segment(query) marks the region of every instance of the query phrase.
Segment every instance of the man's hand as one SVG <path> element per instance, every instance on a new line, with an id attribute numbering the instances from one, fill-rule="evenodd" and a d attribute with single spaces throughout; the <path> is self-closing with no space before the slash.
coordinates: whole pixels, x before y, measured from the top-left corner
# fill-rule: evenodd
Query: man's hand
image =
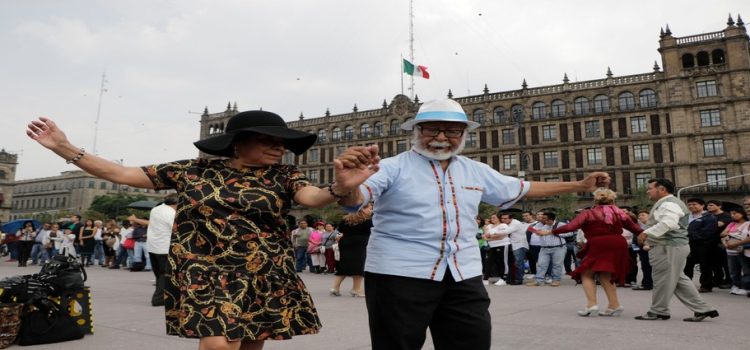
<path id="1" fill-rule="evenodd" d="M 350 191 L 354 190 L 368 178 L 379 170 L 379 162 L 380 160 L 378 147 L 374 145 L 369 147 L 360 146 L 350 147 L 337 157 L 334 161 L 335 181 L 337 185 L 336 187 L 337 191 L 339 188 Z"/>
<path id="2" fill-rule="evenodd" d="M 639 234 L 637 238 L 638 244 L 642 246 L 645 245 L 646 239 L 647 241 L 648 235 L 644 232 L 640 234 Z"/>
<path id="3" fill-rule="evenodd" d="M 610 186 L 611 179 L 608 173 L 604 172 L 593 172 L 579 182 L 586 188 L 583 192 L 592 192 L 598 188 L 606 188 Z"/>

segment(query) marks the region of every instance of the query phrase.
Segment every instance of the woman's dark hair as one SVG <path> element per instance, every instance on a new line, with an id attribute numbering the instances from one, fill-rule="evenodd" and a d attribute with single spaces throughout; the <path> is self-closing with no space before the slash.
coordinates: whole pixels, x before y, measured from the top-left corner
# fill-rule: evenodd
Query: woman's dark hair
<path id="1" fill-rule="evenodd" d="M 743 209 L 738 208 L 734 208 L 730 210 L 730 216 L 732 212 L 735 212 L 741 214 L 742 218 L 746 221 L 750 221 L 750 220 L 747 214 Z"/>

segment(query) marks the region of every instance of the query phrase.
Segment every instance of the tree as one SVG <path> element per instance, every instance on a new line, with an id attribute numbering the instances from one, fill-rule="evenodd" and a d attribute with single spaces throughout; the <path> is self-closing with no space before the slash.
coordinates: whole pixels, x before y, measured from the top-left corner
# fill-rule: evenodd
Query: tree
<path id="1" fill-rule="evenodd" d="M 639 186 L 636 190 L 632 192 L 631 199 L 632 206 L 638 210 L 638 211 L 643 210 L 649 210 L 652 205 L 651 201 L 648 197 L 646 193 L 646 186 Z"/>
<path id="2" fill-rule="evenodd" d="M 482 219 L 486 219 L 490 217 L 491 215 L 496 214 L 500 211 L 498 207 L 482 202 L 481 202 L 479 206 L 479 212 L 478 210 L 479 215 Z"/>
<path id="3" fill-rule="evenodd" d="M 335 224 L 340 223 L 343 217 L 346 213 L 338 204 L 332 203 L 325 207 L 321 208 L 316 208 L 310 209 L 310 213 L 304 217 L 310 222 L 312 226 L 319 219 L 321 219 L 328 223 L 332 223 Z"/>
<path id="4" fill-rule="evenodd" d="M 118 192 L 120 193 L 104 195 L 95 197 L 89 209 L 85 213 L 85 217 L 97 220 L 97 219 L 102 220 L 110 218 L 116 218 L 124 216 L 130 212 L 126 207 L 130 203 L 141 200 L 145 200 L 148 198 L 141 194 L 133 195 L 126 193 Z"/>
<path id="5" fill-rule="evenodd" d="M 577 196 L 573 194 L 570 193 L 561 195 L 555 197 L 551 204 L 555 208 L 555 212 L 558 220 L 568 220 L 574 217 L 574 210 L 578 208 L 573 208 L 577 200 Z"/>

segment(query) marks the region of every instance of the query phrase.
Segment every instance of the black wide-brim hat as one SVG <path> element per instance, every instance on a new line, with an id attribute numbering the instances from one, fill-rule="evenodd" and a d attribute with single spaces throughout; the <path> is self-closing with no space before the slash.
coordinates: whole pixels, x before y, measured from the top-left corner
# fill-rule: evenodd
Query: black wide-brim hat
<path id="1" fill-rule="evenodd" d="M 195 146 L 204 153 L 232 158 L 234 155 L 234 150 L 233 145 L 238 135 L 250 132 L 277 137 L 283 140 L 285 148 L 298 155 L 303 153 L 311 147 L 317 139 L 317 135 L 289 128 L 281 117 L 275 113 L 258 110 L 250 111 L 241 112 L 231 117 L 227 123 L 224 133 L 194 142 Z"/>

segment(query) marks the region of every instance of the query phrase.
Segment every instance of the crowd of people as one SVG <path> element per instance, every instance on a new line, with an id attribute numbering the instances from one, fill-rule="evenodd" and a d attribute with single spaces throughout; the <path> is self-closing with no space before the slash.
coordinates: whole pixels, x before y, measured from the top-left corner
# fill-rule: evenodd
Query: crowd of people
<path id="1" fill-rule="evenodd" d="M 684 321 L 695 322 L 718 316 L 718 311 L 706 303 L 684 272 L 692 245 L 688 238 L 692 219 L 686 205 L 674 196 L 674 185 L 667 179 L 650 179 L 647 194 L 654 203 L 650 212 L 636 215 L 615 206 L 608 173 L 593 171 L 580 181 L 552 182 L 529 181 L 503 175 L 486 165 L 460 155 L 469 132 L 480 124 L 469 120 L 460 104 L 448 98 L 422 104 L 414 118 L 400 126 L 413 134 L 411 150 L 380 161 L 378 146 L 351 146 L 333 159 L 334 183 L 321 188 L 313 186 L 298 167 L 279 164 L 286 150 L 301 155 L 315 143 L 316 135 L 290 129 L 279 115 L 265 111 L 240 112 L 229 119 L 224 132 L 193 143 L 198 149 L 219 159 L 191 159 L 131 168 L 108 161 L 73 145 L 52 120 L 43 117 L 28 124 L 27 135 L 64 159 L 95 176 L 132 187 L 176 190 L 171 243 L 161 258 L 167 268 L 163 273 L 166 334 L 200 339 L 199 349 L 262 349 L 265 341 L 317 333 L 322 325 L 312 299 L 299 275 L 307 266 L 312 273 L 337 273 L 329 295 L 341 296 L 340 286 L 345 276 L 353 277 L 352 297 L 365 296 L 372 349 L 421 349 L 429 328 L 435 349 L 490 349 L 491 343 L 488 285 L 524 284 L 524 272 L 529 272 L 527 287 L 560 286 L 564 270 L 582 282 L 588 305 L 577 314 L 614 316 L 623 312 L 614 286 L 635 284 L 635 258 L 640 259 L 644 278 L 634 288 L 652 291 L 652 305 L 638 320 L 669 320 L 669 302 L 674 294 L 695 314 Z M 728 275 L 736 282 L 735 295 L 750 287 L 750 250 L 737 248 L 750 243 L 746 213 L 730 212 L 731 223 L 725 220 L 719 240 L 726 250 Z M 523 213 L 522 222 L 505 211 L 521 199 L 596 191 L 597 202 L 566 225 L 553 212 Z M 303 207 L 320 208 L 336 202 L 349 213 L 336 230 L 331 223 L 301 221 L 293 232 L 286 221 L 293 202 Z M 84 262 L 96 255 L 96 223 L 76 236 Z M 477 217 L 480 201 L 498 207 L 502 212 L 487 219 Z M 599 312 L 595 297 L 597 279 L 607 293 L 608 307 Z M 697 263 L 712 261 L 698 254 L 689 257 Z M 133 253 L 150 251 L 135 243 Z M 134 228 L 145 224 L 136 218 L 130 218 Z M 115 255 L 115 266 L 124 255 Z"/>

